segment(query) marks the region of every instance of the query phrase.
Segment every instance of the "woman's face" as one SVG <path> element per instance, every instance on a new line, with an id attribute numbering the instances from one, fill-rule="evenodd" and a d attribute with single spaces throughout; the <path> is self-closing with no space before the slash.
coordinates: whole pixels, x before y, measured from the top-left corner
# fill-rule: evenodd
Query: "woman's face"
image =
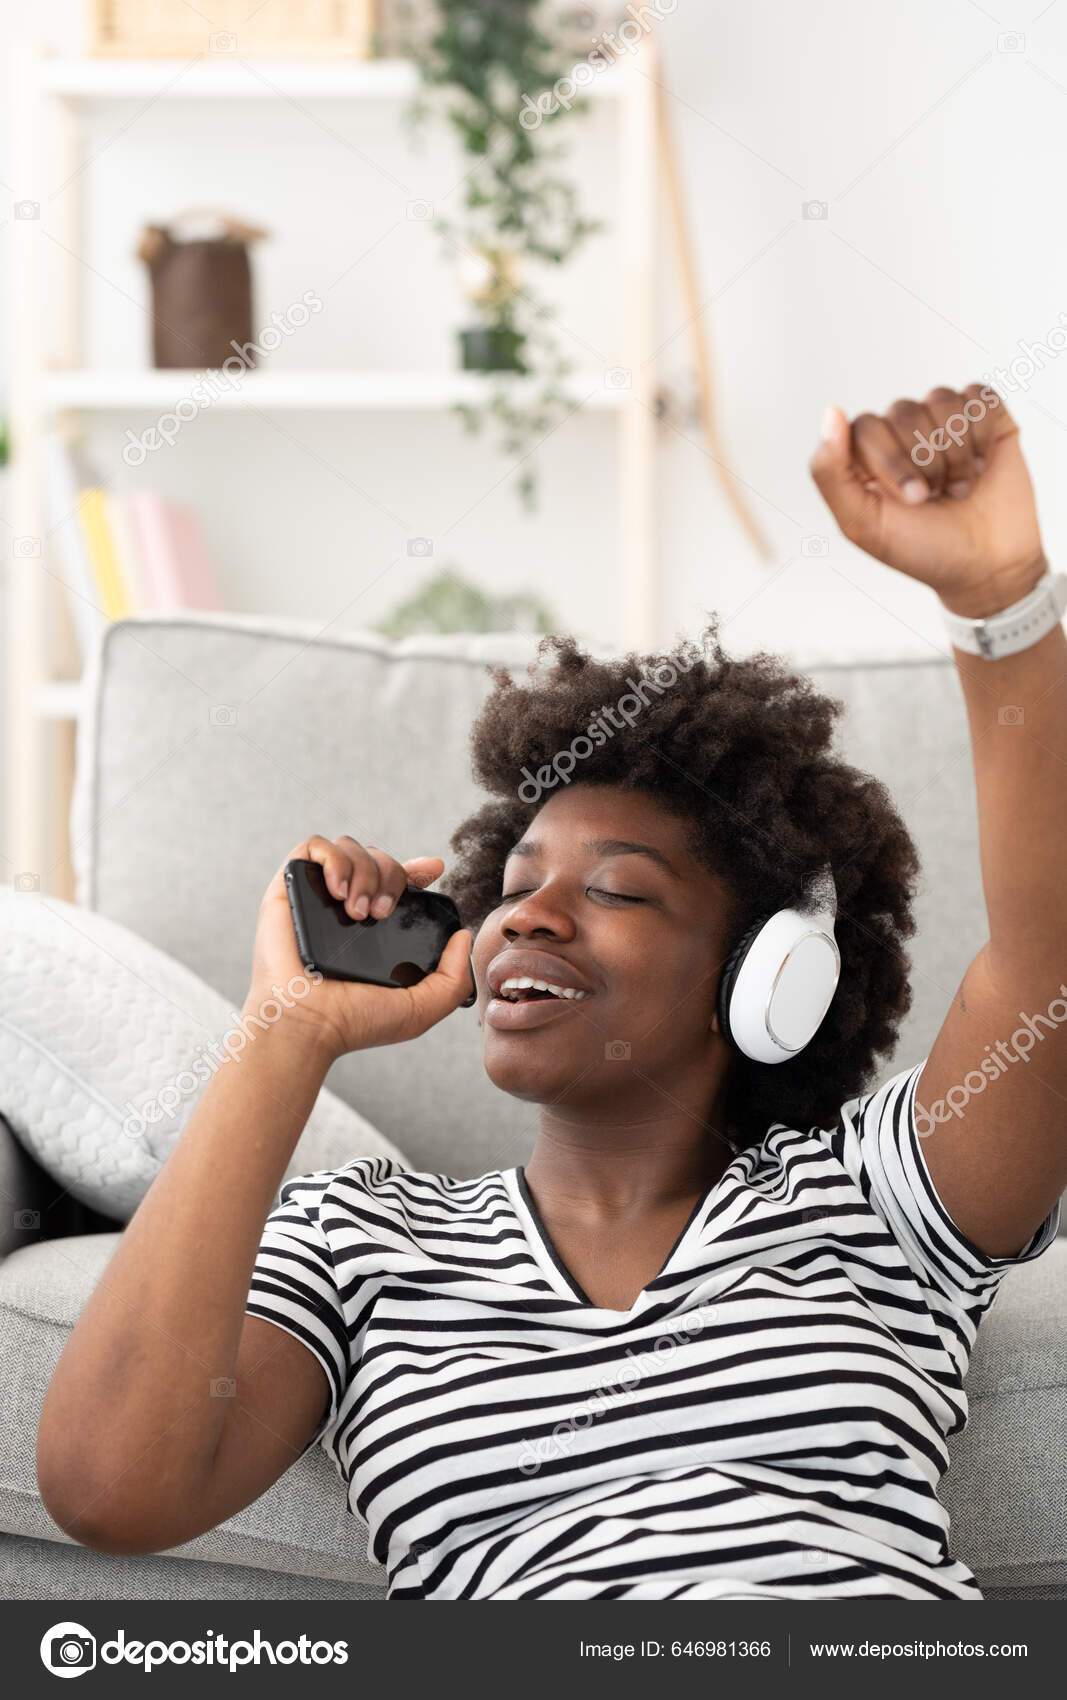
<path id="1" fill-rule="evenodd" d="M 517 1098 L 639 1117 L 642 1101 L 673 1093 L 685 1098 L 720 1079 L 729 1057 L 714 1014 L 719 975 L 727 952 L 725 888 L 685 848 L 691 829 L 648 795 L 620 788 L 575 784 L 555 794 L 538 812 L 505 862 L 500 902 L 478 930 L 473 952 L 487 1073 L 494 1084 Z M 504 982 L 512 977 L 537 979 L 586 994 L 578 999 L 519 991 L 519 1003 L 509 1001 Z"/>

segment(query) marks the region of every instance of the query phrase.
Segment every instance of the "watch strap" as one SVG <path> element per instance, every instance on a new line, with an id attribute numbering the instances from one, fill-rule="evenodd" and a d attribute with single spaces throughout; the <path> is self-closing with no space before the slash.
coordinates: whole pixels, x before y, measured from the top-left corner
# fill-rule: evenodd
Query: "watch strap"
<path id="1" fill-rule="evenodd" d="M 941 608 L 945 626 L 953 645 L 962 651 L 989 660 L 999 659 L 1029 648 L 1060 623 L 1067 608 L 1067 574 L 1048 570 L 1030 593 L 1019 601 L 993 615 L 980 619 L 970 619 Z"/>

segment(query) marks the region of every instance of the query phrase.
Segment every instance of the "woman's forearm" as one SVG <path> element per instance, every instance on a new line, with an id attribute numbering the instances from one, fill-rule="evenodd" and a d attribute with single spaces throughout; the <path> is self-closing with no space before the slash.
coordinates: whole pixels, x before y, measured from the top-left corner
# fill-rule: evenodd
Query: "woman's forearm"
<path id="1" fill-rule="evenodd" d="M 192 1492 L 209 1471 L 225 1420 L 228 1399 L 213 1396 L 213 1384 L 233 1376 L 252 1271 L 267 1216 L 332 1059 L 314 1033 L 281 1020 L 257 1035 L 239 1059 L 224 1063 L 208 1084 L 190 1121 L 120 1239 L 117 1249 L 70 1336 L 47 1394 L 39 1430 L 38 1465 L 41 1483 L 78 1480 L 90 1517 L 93 1495 L 129 1494 L 131 1502 Z"/>
<path id="2" fill-rule="evenodd" d="M 1067 639 L 1059 625 L 1031 647 L 1007 658 L 988 661 L 954 650 L 970 724 L 976 782 L 982 874 L 989 926 L 991 964 L 1014 984 L 1033 983 L 1033 994 L 1048 1003 L 1063 976 L 1062 943 L 1067 924 L 1067 887 L 1064 883 L 1064 845 L 1067 840 Z"/>

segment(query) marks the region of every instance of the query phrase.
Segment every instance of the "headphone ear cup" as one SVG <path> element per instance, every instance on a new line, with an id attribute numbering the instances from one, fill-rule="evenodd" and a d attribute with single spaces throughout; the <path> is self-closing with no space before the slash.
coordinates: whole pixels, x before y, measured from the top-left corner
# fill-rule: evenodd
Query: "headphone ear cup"
<path id="1" fill-rule="evenodd" d="M 734 1043 L 729 1020 L 729 1006 L 734 985 L 743 962 L 752 944 L 764 926 L 767 917 L 761 917 L 745 933 L 726 958 L 721 975 L 717 1003 L 717 1011 L 724 1038 L 730 1043 Z"/>

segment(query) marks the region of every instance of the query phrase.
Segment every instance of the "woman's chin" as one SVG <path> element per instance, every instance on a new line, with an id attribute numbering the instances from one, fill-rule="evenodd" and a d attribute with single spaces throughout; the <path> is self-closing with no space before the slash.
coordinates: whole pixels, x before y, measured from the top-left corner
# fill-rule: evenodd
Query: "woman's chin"
<path id="1" fill-rule="evenodd" d="M 494 1086 L 512 1096 L 526 1101 L 550 1102 L 566 1091 L 568 1083 L 581 1076 L 588 1065 L 570 1062 L 548 1046 L 531 1048 L 526 1036 L 486 1032 L 483 1058 L 486 1074 Z"/>

